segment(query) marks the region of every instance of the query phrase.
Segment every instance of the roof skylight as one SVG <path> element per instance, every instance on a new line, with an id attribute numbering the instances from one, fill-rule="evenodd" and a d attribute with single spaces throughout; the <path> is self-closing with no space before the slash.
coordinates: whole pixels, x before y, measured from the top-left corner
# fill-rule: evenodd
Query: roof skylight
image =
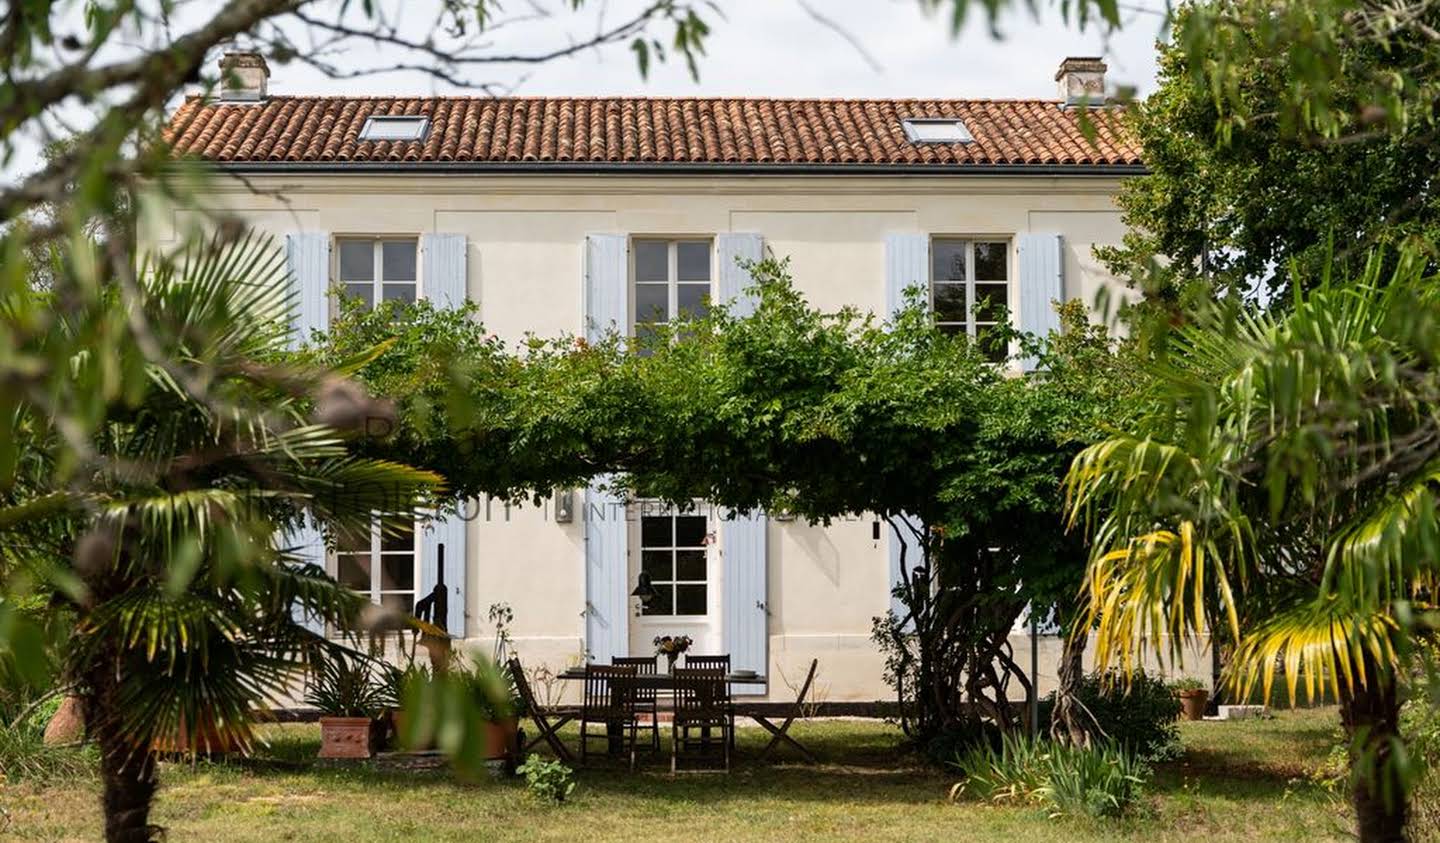
<path id="1" fill-rule="evenodd" d="M 907 138 L 913 143 L 970 143 L 974 140 L 965 124 L 959 118 L 904 118 L 902 122 Z"/>
<path id="2" fill-rule="evenodd" d="M 372 116 L 367 118 L 359 133 L 359 141 L 418 141 L 423 139 L 429 127 L 429 118 L 422 116 Z"/>

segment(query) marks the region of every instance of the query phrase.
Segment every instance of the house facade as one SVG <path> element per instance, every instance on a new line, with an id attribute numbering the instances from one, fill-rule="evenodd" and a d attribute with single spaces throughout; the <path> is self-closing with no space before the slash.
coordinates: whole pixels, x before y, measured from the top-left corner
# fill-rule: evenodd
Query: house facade
<path id="1" fill-rule="evenodd" d="M 167 135 L 177 153 L 209 161 L 220 171 L 208 208 L 176 208 L 150 224 L 147 237 L 161 246 L 223 207 L 285 243 L 301 304 L 296 330 L 326 327 L 336 287 L 367 300 L 427 298 L 445 305 L 473 300 L 487 329 L 504 338 L 644 330 L 648 324 L 724 301 L 745 308 L 748 279 L 736 260 L 788 256 L 798 290 L 824 310 L 850 305 L 888 314 L 912 283 L 926 287 L 935 317 L 950 330 L 983 333 L 1001 302 L 1027 331 L 1054 327 L 1053 299 L 1097 300 L 1116 283 L 1092 255 L 1093 246 L 1120 242 L 1124 227 L 1113 198 L 1124 179 L 1142 171 L 1137 145 L 1088 103 L 1103 94 L 1103 63 L 1068 59 L 1057 74 L 1058 100 L 868 100 L 292 97 L 271 95 L 259 57 L 231 53 L 230 87 L 216 99 L 188 99 L 173 117 Z M 509 604 L 515 645 L 525 662 L 559 668 L 581 660 L 652 652 L 656 635 L 691 635 L 698 653 L 731 653 L 733 666 L 770 677 L 755 694 L 788 699 L 812 658 L 819 658 L 821 694 L 832 701 L 888 699 L 881 656 L 870 638 L 873 618 L 888 609 L 898 561 L 887 527 L 870 516 L 820 526 L 758 514 L 734 516 L 703 505 L 679 513 L 645 501 L 623 501 L 598 488 L 557 490 L 540 508 L 468 501 L 461 516 L 424 526 L 408 539 L 379 537 L 327 551 L 313 534 L 297 538 L 342 581 L 381 602 L 407 609 L 443 584 L 449 632 L 481 645 L 493 632 L 488 607 Z M 1047 640 L 1041 659 L 1042 692 L 1051 681 L 1059 645 Z M 656 593 L 647 606 L 632 595 L 643 574 Z"/>

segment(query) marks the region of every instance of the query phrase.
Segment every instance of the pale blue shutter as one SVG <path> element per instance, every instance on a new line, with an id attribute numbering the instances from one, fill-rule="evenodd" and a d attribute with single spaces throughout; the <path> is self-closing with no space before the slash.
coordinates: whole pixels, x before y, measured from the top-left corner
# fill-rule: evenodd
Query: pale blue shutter
<path id="1" fill-rule="evenodd" d="M 761 511 L 738 515 L 722 522 L 723 581 L 722 636 L 725 649 L 730 653 L 732 668 L 738 670 L 753 670 L 762 675 L 768 675 L 767 542 L 768 518 Z M 765 693 L 759 686 L 740 686 L 741 693 Z"/>
<path id="2" fill-rule="evenodd" d="M 436 585 L 443 582 L 447 595 L 447 616 L 443 619 L 446 631 L 454 638 L 466 638 L 466 573 L 468 520 L 476 511 L 463 501 L 458 512 L 435 516 L 421 526 L 419 577 L 417 583 L 417 600 L 428 597 Z"/>
<path id="3" fill-rule="evenodd" d="M 588 657 L 600 663 L 608 663 L 613 657 L 628 655 L 628 530 L 624 497 L 603 487 L 611 478 L 598 478 L 586 491 L 584 508 L 586 649 Z M 628 239 L 625 235 L 595 234 L 586 237 L 584 276 L 585 336 L 590 342 L 599 341 L 611 330 L 627 332 L 629 323 Z"/>
<path id="4" fill-rule="evenodd" d="M 607 664 L 614 657 L 628 655 L 628 636 L 629 586 L 627 572 L 628 527 L 624 497 L 602 487 L 609 477 L 598 479 L 586 492 L 584 512 L 586 608 L 586 654 L 597 663 Z"/>
<path id="5" fill-rule="evenodd" d="M 324 572 L 326 559 L 323 537 L 319 529 L 311 525 L 308 520 L 303 525 L 277 535 L 280 548 L 296 558 L 301 565 L 314 565 Z M 293 606 L 291 612 L 295 622 L 317 635 L 324 635 L 325 628 L 323 620 L 298 606 Z"/>
<path id="6" fill-rule="evenodd" d="M 900 584 L 907 575 L 912 577 L 917 567 L 924 563 L 923 550 L 914 531 L 921 527 L 919 520 L 913 516 L 902 513 L 892 517 L 897 521 L 903 536 L 903 546 L 901 538 L 885 521 L 881 522 L 888 535 L 888 548 L 889 570 L 887 582 L 887 591 L 890 596 L 890 608 L 897 618 L 906 616 L 907 609 L 902 600 L 894 594 L 895 587 Z M 901 550 L 904 549 L 903 568 Z"/>
<path id="7" fill-rule="evenodd" d="M 432 233 L 422 235 L 420 245 L 422 259 L 421 276 L 421 286 L 425 298 L 441 308 L 459 308 L 467 299 L 467 250 L 465 234 Z"/>
<path id="8" fill-rule="evenodd" d="M 930 283 L 930 239 L 927 233 L 892 233 L 886 235 L 885 242 L 886 275 L 885 280 L 885 319 L 891 319 L 904 303 L 904 293 L 910 287 L 918 285 L 928 290 L 921 299 L 929 304 L 928 287 Z"/>
<path id="9" fill-rule="evenodd" d="M 431 594 L 435 586 L 443 583 L 447 594 L 447 613 L 442 624 L 452 637 L 464 639 L 467 634 L 467 571 L 469 559 L 467 536 L 469 516 L 476 512 L 474 501 L 460 501 L 458 512 L 434 516 L 421 530 L 419 571 L 416 600 L 423 599 Z M 462 234 L 430 233 L 421 236 L 421 287 L 424 297 L 438 308 L 449 309 L 461 307 L 467 299 L 467 254 L 466 237 Z"/>
<path id="10" fill-rule="evenodd" d="M 585 336 L 591 342 L 597 341 L 612 329 L 623 334 L 628 331 L 629 317 L 628 239 L 625 235 L 593 234 L 586 237 L 584 302 Z"/>
<path id="11" fill-rule="evenodd" d="M 726 233 L 717 236 L 716 245 L 719 279 L 717 299 L 721 302 L 731 302 L 731 314 L 742 318 L 753 314 L 759 302 L 758 293 L 751 289 L 756 283 L 750 272 L 740 265 L 740 261 L 759 261 L 763 259 L 763 239 L 759 234 L 747 233 Z"/>
<path id="12" fill-rule="evenodd" d="M 1017 269 L 1019 304 L 1018 330 L 1042 337 L 1060 328 L 1059 317 L 1051 302 L 1064 302 L 1063 277 L 1063 256 L 1061 235 L 1052 233 L 1026 233 L 1017 237 Z M 1022 361 L 1023 368 L 1028 371 L 1034 368 L 1037 360 L 1027 359 Z"/>
<path id="13" fill-rule="evenodd" d="M 292 344 L 297 346 L 309 340 L 312 330 L 327 331 L 330 312 L 328 294 L 330 283 L 330 238 L 327 232 L 293 232 L 286 237 L 287 262 L 291 278 L 293 307 L 291 318 Z"/>

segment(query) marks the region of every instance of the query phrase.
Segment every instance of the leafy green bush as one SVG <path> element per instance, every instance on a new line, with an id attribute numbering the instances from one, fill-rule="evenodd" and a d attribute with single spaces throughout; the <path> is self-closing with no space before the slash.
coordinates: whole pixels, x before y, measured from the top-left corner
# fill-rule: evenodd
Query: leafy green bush
<path id="1" fill-rule="evenodd" d="M 1107 740 L 1132 749 L 1137 756 L 1149 760 L 1162 760 L 1177 757 L 1181 750 L 1177 723 L 1182 707 L 1171 688 L 1160 677 L 1142 671 L 1136 672 L 1128 679 L 1116 673 L 1091 673 L 1082 680 L 1077 696 L 1079 700 L 1095 718 Z M 1055 698 L 1054 692 L 1040 702 L 1040 730 L 1048 735 Z"/>
<path id="2" fill-rule="evenodd" d="M 45 746 L 42 737 L 43 728 L 0 726 L 0 784 L 24 780 L 54 781 L 91 775 L 95 768 L 95 752 L 91 747 L 65 747 Z"/>
<path id="3" fill-rule="evenodd" d="M 322 660 L 312 676 L 312 681 L 305 697 L 306 703 L 320 710 L 323 715 L 334 717 L 376 717 L 385 707 L 387 700 L 386 684 L 378 674 L 374 662 L 360 657 L 348 657 L 337 654 Z"/>
<path id="4" fill-rule="evenodd" d="M 957 757 L 952 763 L 965 777 L 951 789 L 951 797 L 969 796 L 995 802 L 1009 801 L 1044 806 L 1052 817 L 1064 816 L 1117 817 L 1129 813 L 1139 802 L 1150 773 L 1149 765 L 1134 752 L 1110 742 L 1089 748 L 1078 748 L 1053 742 L 1005 735 L 998 748 L 981 745 Z"/>
<path id="5" fill-rule="evenodd" d="M 532 796 L 543 801 L 557 803 L 562 802 L 574 791 L 573 771 L 566 765 L 558 761 L 544 759 L 536 755 L 531 755 L 524 764 L 517 768 L 517 772 L 525 776 L 528 790 Z"/>

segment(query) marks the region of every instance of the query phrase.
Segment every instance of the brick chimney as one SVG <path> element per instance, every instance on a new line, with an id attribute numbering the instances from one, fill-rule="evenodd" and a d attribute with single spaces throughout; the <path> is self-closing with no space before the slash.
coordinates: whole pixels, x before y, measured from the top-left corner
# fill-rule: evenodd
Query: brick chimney
<path id="1" fill-rule="evenodd" d="M 1099 57 L 1067 57 L 1062 62 L 1055 76 L 1063 105 L 1067 107 L 1076 107 L 1085 105 L 1096 106 L 1105 104 L 1105 75 L 1108 65 Z"/>
<path id="2" fill-rule="evenodd" d="M 218 63 L 221 75 L 219 100 L 227 102 L 255 102 L 262 101 L 266 98 L 269 73 L 268 65 L 260 53 L 251 51 L 226 51 Z"/>

